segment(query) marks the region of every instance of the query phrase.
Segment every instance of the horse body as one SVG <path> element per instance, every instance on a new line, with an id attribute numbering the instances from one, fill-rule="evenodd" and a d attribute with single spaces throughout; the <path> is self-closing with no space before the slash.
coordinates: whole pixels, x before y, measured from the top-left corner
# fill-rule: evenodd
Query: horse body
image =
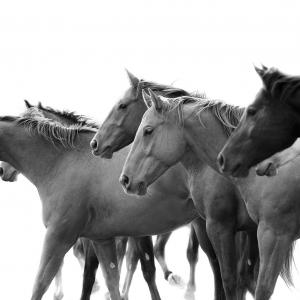
<path id="1" fill-rule="evenodd" d="M 254 243 L 256 227 L 254 222 L 250 219 L 244 204 L 237 189 L 230 181 L 219 174 L 209 165 L 204 160 L 200 160 L 185 143 L 187 137 L 181 127 L 180 116 L 174 108 L 174 125 L 169 121 L 161 106 L 157 106 L 159 113 L 145 114 L 123 169 L 121 177 L 121 182 L 127 192 L 142 195 L 146 193 L 147 187 L 168 170 L 170 166 L 175 165 L 179 162 L 183 164 L 189 176 L 189 187 L 193 199 L 198 211 L 206 220 L 207 232 L 216 252 L 220 266 L 224 286 L 227 299 L 235 299 L 242 296 L 238 284 L 238 277 L 236 263 L 235 233 L 246 228 Z M 150 107 L 149 111 L 154 112 L 155 108 Z M 196 140 L 199 138 L 194 136 L 190 139 Z M 255 265 L 255 258 L 250 264 Z"/>
<path id="2" fill-rule="evenodd" d="M 165 104 L 158 96 L 153 102 L 152 106 L 145 115 L 140 127 L 131 151 L 124 167 L 124 172 L 131 171 L 132 184 L 136 185 L 136 180 L 143 181 L 145 186 L 149 184 L 160 175 L 154 171 L 152 175 L 146 174 L 141 174 L 141 170 L 147 170 L 147 163 L 155 164 L 158 171 L 160 163 L 170 165 L 165 152 L 165 145 L 173 149 L 172 154 L 174 161 L 187 152 L 191 153 L 195 162 L 196 158 L 212 167 L 215 171 L 219 171 L 216 159 L 227 138 L 226 132 L 230 132 L 237 123 L 242 110 L 220 102 L 215 102 L 205 99 L 180 99 L 175 103 L 170 100 Z M 257 177 L 252 171 L 247 178 L 241 179 L 223 178 L 234 184 L 239 191 L 246 205 L 250 216 L 258 225 L 257 231 L 260 259 L 260 264 L 255 296 L 255 300 L 265 300 L 271 298 L 278 275 L 280 271 L 286 281 L 290 283 L 291 277 L 289 268 L 292 256 L 293 243 L 299 236 L 299 222 L 300 208 L 298 197 L 300 191 L 299 182 L 298 160 L 293 166 L 289 166 L 280 175 L 270 179 Z M 157 143 L 163 135 L 165 144 Z M 182 122 L 177 122 L 180 115 Z M 137 174 L 132 171 L 137 169 Z M 150 147 L 151 151 L 146 152 Z"/>
<path id="3" fill-rule="evenodd" d="M 0 153 L 1 159 L 6 161 L 18 169 L 32 182 L 36 185 L 42 201 L 43 211 L 43 220 L 47 230 L 41 264 L 32 299 L 40 299 L 50 283 L 58 268 L 64 255 L 76 241 L 78 237 L 86 237 L 92 239 L 98 258 L 101 262 L 102 255 L 108 255 L 108 263 L 104 266 L 106 278 L 116 277 L 115 282 L 108 282 L 112 299 L 119 299 L 118 282 L 118 277 L 116 269 L 114 243 L 111 239 L 120 235 L 138 236 L 168 231 L 189 222 L 198 216 L 188 192 L 181 187 L 175 188 L 178 180 L 182 180 L 183 172 L 179 171 L 181 167 L 176 167 L 170 177 L 162 180 L 157 187 L 161 191 L 151 190 L 143 202 L 138 198 L 125 195 L 118 183 L 118 179 L 127 149 L 125 149 L 110 162 L 97 159 L 90 153 L 89 144 L 94 131 L 88 130 L 78 131 L 73 147 L 69 146 L 64 147 L 58 139 L 51 140 L 20 123 L 16 118 L 4 118 L 0 120 L 1 132 L 0 136 L 1 146 Z M 183 196 L 187 201 L 181 201 Z M 168 186 L 172 181 L 172 187 Z"/>
<path id="4" fill-rule="evenodd" d="M 96 134 L 91 142 L 91 147 L 94 155 L 100 156 L 104 158 L 111 158 L 115 152 L 129 145 L 133 140 L 140 123 L 143 115 L 146 110 L 146 106 L 142 97 L 142 89 L 150 87 L 163 96 L 174 97 L 188 95 L 189 93 L 184 90 L 171 86 L 158 84 L 154 82 L 150 82 L 139 79 L 127 71 L 128 79 L 129 77 L 130 86 L 125 92 L 121 99 L 114 105 L 107 117 L 101 125 Z M 197 259 L 199 244 L 195 232 L 194 225 L 198 227 L 199 223 L 191 224 L 189 242 L 187 252 L 187 256 L 190 266 L 190 275 L 186 293 L 188 299 L 192 298 L 195 291 L 195 266 Z M 181 280 L 168 269 L 164 254 L 165 246 L 172 232 L 158 236 L 154 248 L 156 257 L 164 273 L 165 279 L 172 283 L 180 284 Z M 186 181 L 182 181 L 183 194 L 188 189 L 188 185 Z M 204 244 L 202 247 L 206 247 Z"/>

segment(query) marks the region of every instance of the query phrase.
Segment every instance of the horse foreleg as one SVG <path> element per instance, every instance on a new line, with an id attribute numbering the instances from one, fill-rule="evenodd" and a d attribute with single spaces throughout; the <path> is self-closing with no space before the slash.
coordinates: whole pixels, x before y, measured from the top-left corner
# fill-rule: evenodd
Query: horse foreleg
<path id="1" fill-rule="evenodd" d="M 41 259 L 39 268 L 35 282 L 31 299 L 34 300 L 40 300 L 48 288 L 55 275 L 56 275 L 62 263 L 64 256 L 75 242 L 76 238 L 67 237 L 67 235 L 61 232 L 60 228 L 48 228 L 46 234 L 43 247 Z"/>
<path id="2" fill-rule="evenodd" d="M 187 285 L 187 289 L 185 293 L 185 299 L 191 299 L 189 300 L 195 299 L 194 294 L 196 289 L 195 276 L 196 265 L 198 261 L 198 256 L 199 242 L 194 228 L 191 222 L 191 225 L 189 239 L 187 250 L 187 257 L 190 267 L 190 271 L 189 280 Z"/>
<path id="3" fill-rule="evenodd" d="M 233 224 L 228 223 L 224 224 L 214 220 L 207 220 L 207 232 L 210 239 L 212 243 L 219 262 L 224 290 L 225 290 L 226 300 L 237 300 L 237 260 L 235 238 L 235 234 Z"/>
<path id="4" fill-rule="evenodd" d="M 104 241 L 93 241 L 93 245 L 104 276 L 110 295 L 110 300 L 121 300 L 119 288 L 119 283 L 120 277 L 118 267 L 117 255 L 116 250 L 116 244 L 115 239 L 111 239 Z"/>
<path id="5" fill-rule="evenodd" d="M 213 247 L 211 243 L 207 234 L 206 227 L 206 222 L 201 218 L 196 219 L 192 222 L 200 245 L 202 249 L 206 254 L 209 260 L 210 264 L 211 265 L 214 277 L 214 299 L 217 300 L 225 300 L 225 293 L 223 288 L 222 279 L 220 271 L 219 263 Z"/>
<path id="6" fill-rule="evenodd" d="M 95 284 L 97 288 L 97 283 L 95 279 L 96 277 L 96 273 L 99 263 L 99 262 L 94 249 L 90 240 L 84 239 L 83 241 L 84 247 L 85 261 L 83 279 L 83 285 L 82 289 L 81 300 L 89 300 L 92 293 L 95 288 Z"/>
<path id="7" fill-rule="evenodd" d="M 154 253 L 153 248 L 152 237 L 150 236 L 147 236 L 139 238 L 135 238 L 135 242 L 136 242 L 142 270 L 144 278 L 146 281 L 148 285 L 150 291 L 151 297 L 152 300 L 159 300 L 161 299 L 158 291 L 155 279 L 155 271 L 156 273 L 154 258 Z"/>
<path id="8" fill-rule="evenodd" d="M 124 300 L 128 300 L 129 291 L 133 276 L 134 273 L 136 269 L 138 261 L 139 260 L 138 255 L 137 246 L 133 238 L 129 238 L 128 241 L 128 245 L 126 253 L 126 264 L 127 270 L 124 284 L 122 292 L 122 299 Z"/>
<path id="9" fill-rule="evenodd" d="M 270 226 L 259 224 L 258 229 L 258 239 L 260 259 L 260 263 L 259 272 L 256 290 L 255 295 L 255 300 L 268 300 L 273 293 L 277 279 L 282 268 L 283 268 L 285 259 L 287 259 L 289 250 L 293 243 L 293 239 L 289 235 L 281 234 L 276 233 Z M 287 269 L 287 274 L 289 271 Z"/>
<path id="10" fill-rule="evenodd" d="M 63 291 L 62 278 L 62 274 L 63 260 L 56 275 L 55 276 L 55 285 L 54 300 L 59 300 L 63 299 L 64 295 Z"/>

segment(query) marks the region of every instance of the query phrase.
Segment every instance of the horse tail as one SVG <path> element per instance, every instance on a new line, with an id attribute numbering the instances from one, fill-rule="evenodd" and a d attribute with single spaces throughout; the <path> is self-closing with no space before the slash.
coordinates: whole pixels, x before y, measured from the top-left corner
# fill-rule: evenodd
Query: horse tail
<path id="1" fill-rule="evenodd" d="M 295 240 L 290 246 L 287 254 L 282 268 L 280 272 L 280 275 L 288 287 L 289 286 L 294 286 L 292 275 L 292 268 L 294 264 L 294 255 L 293 257 L 295 245 Z"/>

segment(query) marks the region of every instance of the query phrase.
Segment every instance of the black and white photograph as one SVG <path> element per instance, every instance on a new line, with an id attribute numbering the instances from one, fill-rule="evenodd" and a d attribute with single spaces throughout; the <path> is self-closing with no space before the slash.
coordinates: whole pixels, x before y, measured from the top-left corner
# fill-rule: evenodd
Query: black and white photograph
<path id="1" fill-rule="evenodd" d="M 300 94 L 300 1 L 258 0 L 249 1 L 227 0 L 116 0 L 62 1 L 12 0 L 0 2 L 0 230 L 1 234 L 0 255 L 1 299 L 14 300 L 263 300 L 300 300 L 300 247 L 297 241 L 300 236 Z"/>

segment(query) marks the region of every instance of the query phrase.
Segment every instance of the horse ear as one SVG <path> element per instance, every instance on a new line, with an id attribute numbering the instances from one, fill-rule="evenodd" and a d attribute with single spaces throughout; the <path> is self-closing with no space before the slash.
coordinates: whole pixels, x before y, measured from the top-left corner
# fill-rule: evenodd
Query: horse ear
<path id="1" fill-rule="evenodd" d="M 260 68 L 256 66 L 254 66 L 255 70 L 260 77 L 262 78 L 267 70 L 268 69 L 264 66 L 261 67 L 263 68 Z"/>
<path id="2" fill-rule="evenodd" d="M 139 79 L 126 69 L 125 69 L 127 73 L 131 86 L 136 88 L 138 87 Z"/>
<path id="3" fill-rule="evenodd" d="M 151 96 L 144 90 L 146 89 L 142 89 L 142 95 L 145 103 L 148 109 L 149 108 L 150 108 L 152 104 Z"/>
<path id="4" fill-rule="evenodd" d="M 148 89 L 149 95 L 150 93 L 151 100 L 154 105 L 155 109 L 159 112 L 162 110 L 163 106 L 163 102 L 159 96 L 150 89 Z"/>
<path id="5" fill-rule="evenodd" d="M 34 106 L 30 104 L 28 100 L 24 99 L 26 100 L 24 100 L 26 108 L 28 109 Z"/>
<path id="6" fill-rule="evenodd" d="M 137 86 L 136 91 L 136 97 L 138 100 L 141 95 L 142 95 L 143 98 L 143 93 L 142 93 L 144 89 L 144 84 L 143 80 L 140 80 Z"/>

